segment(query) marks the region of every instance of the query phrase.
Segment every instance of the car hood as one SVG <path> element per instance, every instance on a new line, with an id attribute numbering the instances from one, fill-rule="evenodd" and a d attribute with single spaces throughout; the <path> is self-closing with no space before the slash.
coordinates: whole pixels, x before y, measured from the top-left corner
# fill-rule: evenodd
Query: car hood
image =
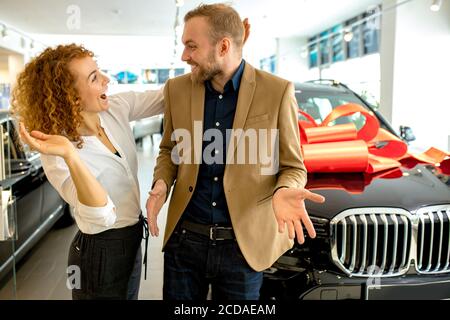
<path id="1" fill-rule="evenodd" d="M 344 210 L 352 208 L 375 207 L 392 207 L 405 209 L 413 213 L 418 209 L 425 206 L 441 204 L 450 204 L 450 177 L 441 174 L 432 166 L 419 165 L 412 169 L 397 169 L 386 174 L 376 175 L 371 175 L 359 173 L 340 173 L 326 174 L 316 173 L 308 175 L 308 183 L 306 188 L 322 195 L 326 198 L 325 204 L 317 204 L 307 200 L 306 205 L 309 215 L 324 218 L 330 219 Z"/>

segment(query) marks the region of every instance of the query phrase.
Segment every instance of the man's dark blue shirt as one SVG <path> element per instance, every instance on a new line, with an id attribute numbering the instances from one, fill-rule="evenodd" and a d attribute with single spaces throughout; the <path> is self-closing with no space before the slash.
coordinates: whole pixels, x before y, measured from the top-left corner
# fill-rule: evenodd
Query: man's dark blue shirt
<path id="1" fill-rule="evenodd" d="M 183 218 L 195 222 L 205 224 L 212 224 L 231 225 L 231 222 L 226 201 L 223 183 L 226 159 L 227 144 L 226 133 L 227 129 L 232 129 L 234 119 L 237 105 L 240 84 L 246 61 L 242 60 L 241 64 L 230 80 L 226 83 L 223 93 L 217 92 L 213 87 L 210 81 L 205 81 L 205 98 L 203 130 L 203 135 L 207 129 L 216 129 L 220 130 L 222 139 L 222 148 L 211 148 L 214 143 L 214 138 L 210 141 L 203 141 L 202 146 L 202 162 L 200 166 L 194 193 L 184 213 Z M 205 148 L 209 145 L 208 151 L 211 151 L 209 158 L 216 158 L 220 157 L 221 160 L 216 163 L 209 164 L 205 163 Z"/>

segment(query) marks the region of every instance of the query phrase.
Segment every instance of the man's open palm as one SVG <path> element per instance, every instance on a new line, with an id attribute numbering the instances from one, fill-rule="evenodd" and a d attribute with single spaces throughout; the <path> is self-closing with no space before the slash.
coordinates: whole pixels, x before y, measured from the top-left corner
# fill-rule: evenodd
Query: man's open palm
<path id="1" fill-rule="evenodd" d="M 280 188 L 275 193 L 272 200 L 272 204 L 280 233 L 283 233 L 285 229 L 285 225 L 287 225 L 289 237 L 290 239 L 294 239 L 296 233 L 299 244 L 303 244 L 305 239 L 302 226 L 304 225 L 310 237 L 315 238 L 316 234 L 312 223 L 306 210 L 304 200 L 307 199 L 318 203 L 322 203 L 326 200 L 323 196 L 311 192 L 305 189 L 287 188 Z"/>

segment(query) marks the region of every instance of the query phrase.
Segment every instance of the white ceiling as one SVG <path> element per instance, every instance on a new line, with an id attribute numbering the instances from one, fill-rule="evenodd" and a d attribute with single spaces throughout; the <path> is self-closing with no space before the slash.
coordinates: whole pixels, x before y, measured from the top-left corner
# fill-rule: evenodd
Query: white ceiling
<path id="1" fill-rule="evenodd" d="M 0 0 L 0 20 L 27 33 L 54 34 L 128 35 L 167 36 L 172 36 L 176 9 L 174 0 L 34 0 Z M 335 24 L 343 21 L 365 11 L 372 6 L 381 3 L 381 0 L 236 0 L 231 2 L 243 18 L 248 17 L 252 26 L 252 30 L 273 37 L 294 36 L 309 36 Z M 67 26 L 67 21 L 69 17 L 67 10 L 70 5 L 76 5 L 80 8 L 81 18 L 80 28 L 71 30 Z M 212 3 L 218 1 L 210 1 L 186 0 L 180 12 L 181 20 L 185 13 L 200 3 Z"/>

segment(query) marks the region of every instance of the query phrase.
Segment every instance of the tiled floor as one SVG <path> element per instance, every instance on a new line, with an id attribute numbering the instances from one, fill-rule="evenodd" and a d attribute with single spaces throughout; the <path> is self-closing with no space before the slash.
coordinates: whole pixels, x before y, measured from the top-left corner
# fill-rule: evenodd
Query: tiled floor
<path id="1" fill-rule="evenodd" d="M 76 225 L 62 229 L 52 229 L 27 255 L 18 265 L 16 277 L 17 285 L 16 295 L 14 295 L 12 276 L 8 281 L 3 281 L 0 285 L 0 300 L 11 299 L 27 299 L 60 300 L 71 299 L 71 294 L 66 285 L 67 276 L 66 272 L 68 247 L 77 230 Z M 158 238 L 150 238 L 148 252 L 148 264 L 147 281 L 142 275 L 139 299 L 162 299 L 163 265 L 163 256 L 161 251 L 162 241 L 167 211 L 167 203 L 159 214 L 158 223 L 161 232 Z M 139 177 L 141 192 L 141 206 L 145 214 L 145 203 L 147 199 L 147 193 L 150 188 L 153 170 L 160 140 L 160 136 L 154 135 L 154 145 L 152 145 L 149 138 L 144 139 L 143 145 L 138 148 L 139 170 Z"/>

